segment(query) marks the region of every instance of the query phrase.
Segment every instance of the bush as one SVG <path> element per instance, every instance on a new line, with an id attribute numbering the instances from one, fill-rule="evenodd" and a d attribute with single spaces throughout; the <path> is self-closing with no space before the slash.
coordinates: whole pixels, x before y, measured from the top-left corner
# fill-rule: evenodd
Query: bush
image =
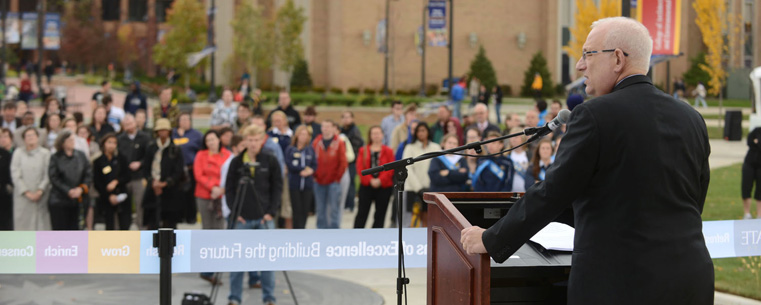
<path id="1" fill-rule="evenodd" d="M 319 93 L 324 93 L 326 92 L 325 88 L 321 87 L 313 87 L 312 90 L 312 92 Z"/>
<path id="2" fill-rule="evenodd" d="M 330 93 L 337 94 L 343 94 L 343 90 L 339 88 L 335 88 L 335 87 L 330 89 Z"/>
<path id="3" fill-rule="evenodd" d="M 302 93 L 307 92 L 309 91 L 309 87 L 297 86 L 292 86 L 291 88 L 291 92 L 294 93 Z"/>
<path id="4" fill-rule="evenodd" d="M 555 87 L 555 91 L 556 95 L 565 95 L 565 86 L 561 84 L 557 84 Z"/>
<path id="5" fill-rule="evenodd" d="M 358 94 L 360 93 L 360 89 L 359 88 L 353 87 L 354 88 L 349 88 L 347 91 L 347 93 L 352 94 Z"/>
<path id="6" fill-rule="evenodd" d="M 187 104 L 195 102 L 196 101 L 192 99 L 185 94 L 183 93 L 178 95 L 177 94 L 176 100 L 181 104 Z"/>
<path id="7" fill-rule="evenodd" d="M 361 106 L 374 106 L 378 104 L 378 102 L 376 98 L 372 96 L 367 96 L 361 100 L 360 103 Z"/>
<path id="8" fill-rule="evenodd" d="M 381 100 L 381 105 L 384 106 L 390 106 L 394 100 L 393 98 L 386 97 Z"/>
<path id="9" fill-rule="evenodd" d="M 355 99 L 351 97 L 340 95 L 332 95 L 334 96 L 329 96 L 324 99 L 324 101 L 325 105 L 334 106 L 346 106 L 346 107 L 350 106 L 355 103 Z"/>
<path id="10" fill-rule="evenodd" d="M 500 85 L 502 90 L 503 94 L 504 97 L 511 96 L 513 95 L 512 88 L 511 86 L 507 84 L 502 84 L 504 85 Z"/>
<path id="11" fill-rule="evenodd" d="M 375 93 L 375 91 L 369 88 L 366 88 L 362 90 L 363 94 L 368 95 L 374 95 Z"/>
<path id="12" fill-rule="evenodd" d="M 485 50 L 481 45 L 477 54 L 471 63 L 470 68 L 468 75 L 471 77 L 475 77 L 479 80 L 480 84 L 485 86 L 487 90 L 491 90 L 495 86 L 497 85 L 496 74 L 494 70 L 493 66 L 490 60 L 486 57 Z"/>
<path id="13" fill-rule="evenodd" d="M 702 65 L 706 65 L 705 53 L 701 52 L 696 57 L 690 58 L 691 65 L 689 69 L 683 75 L 685 85 L 693 87 L 697 86 L 698 82 L 702 82 L 706 87 L 711 77 L 708 73 L 699 66 Z M 672 80 L 666 80 L 667 82 Z"/>
<path id="14" fill-rule="evenodd" d="M 439 86 L 436 84 L 427 84 L 426 87 L 425 92 L 426 96 L 432 96 L 438 94 L 439 90 Z"/>
<path id="15" fill-rule="evenodd" d="M 308 70 L 308 63 L 303 59 L 299 59 L 295 65 L 290 81 L 291 87 L 302 87 L 307 88 L 312 86 L 312 80 Z"/>

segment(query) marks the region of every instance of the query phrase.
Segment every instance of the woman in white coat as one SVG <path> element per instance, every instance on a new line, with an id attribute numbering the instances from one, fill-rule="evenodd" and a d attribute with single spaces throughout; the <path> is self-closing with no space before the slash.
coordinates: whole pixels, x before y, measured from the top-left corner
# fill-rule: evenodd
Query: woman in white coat
<path id="1" fill-rule="evenodd" d="M 430 188 L 430 177 L 428 173 L 431 161 L 430 159 L 418 162 L 408 167 L 408 177 L 405 182 L 405 211 L 408 212 L 415 212 L 414 204 L 418 203 L 417 213 L 418 217 L 409 221 L 406 218 L 402 221 L 404 226 L 425 227 L 427 224 L 427 206 L 422 200 L 422 193 L 426 191 Z M 426 123 L 420 122 L 415 128 L 412 137 L 411 143 L 405 146 L 403 154 L 403 159 L 414 157 L 427 153 L 441 150 L 440 145 L 432 141 L 432 134 Z M 405 213 L 404 216 L 414 216 L 410 214 Z"/>
<path id="2" fill-rule="evenodd" d="M 50 186 L 48 174 L 48 166 L 50 159 L 50 151 L 39 145 L 39 133 L 36 128 L 28 128 L 21 134 L 25 145 L 16 149 L 13 154 L 11 164 L 11 173 L 14 186 L 14 230 L 51 230 L 51 222 L 48 207 L 48 199 L 50 191 Z"/>

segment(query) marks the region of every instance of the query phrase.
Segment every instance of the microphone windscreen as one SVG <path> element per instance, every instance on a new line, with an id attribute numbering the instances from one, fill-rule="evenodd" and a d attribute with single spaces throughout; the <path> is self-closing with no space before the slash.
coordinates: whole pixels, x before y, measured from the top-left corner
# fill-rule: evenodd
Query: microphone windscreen
<path id="1" fill-rule="evenodd" d="M 571 111 L 567 109 L 564 109 L 560 111 L 557 116 L 557 119 L 560 124 L 567 124 L 570 119 Z"/>

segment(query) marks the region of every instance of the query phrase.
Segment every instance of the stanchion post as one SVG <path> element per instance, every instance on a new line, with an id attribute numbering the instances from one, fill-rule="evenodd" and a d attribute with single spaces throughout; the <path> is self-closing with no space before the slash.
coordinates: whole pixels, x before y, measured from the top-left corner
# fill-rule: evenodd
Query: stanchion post
<path id="1" fill-rule="evenodd" d="M 158 249 L 158 255 L 160 259 L 160 305 L 171 305 L 171 292 L 172 260 L 174 248 L 176 245 L 176 235 L 173 229 L 169 228 L 162 228 L 158 230 L 158 233 L 153 233 L 153 247 Z"/>

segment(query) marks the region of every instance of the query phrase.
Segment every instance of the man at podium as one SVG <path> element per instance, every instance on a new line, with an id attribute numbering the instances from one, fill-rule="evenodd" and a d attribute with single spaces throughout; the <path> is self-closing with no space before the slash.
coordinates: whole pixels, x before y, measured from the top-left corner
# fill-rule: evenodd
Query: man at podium
<path id="1" fill-rule="evenodd" d="M 496 225 L 486 229 L 471 227 L 461 231 L 461 242 L 468 253 L 487 253 L 497 262 L 504 262 L 531 237 L 569 207 L 573 207 L 576 232 L 568 288 L 568 304 L 713 304 L 714 286 L 713 264 L 704 241 L 701 215 L 709 182 L 708 158 L 710 150 L 705 123 L 700 114 L 689 106 L 658 90 L 647 76 L 653 42 L 645 26 L 629 18 L 615 17 L 595 21 L 583 48 L 583 55 L 575 67 L 587 77 L 586 92 L 597 97 L 575 107 L 554 164 L 547 172 L 545 181 L 534 184 Z"/>

